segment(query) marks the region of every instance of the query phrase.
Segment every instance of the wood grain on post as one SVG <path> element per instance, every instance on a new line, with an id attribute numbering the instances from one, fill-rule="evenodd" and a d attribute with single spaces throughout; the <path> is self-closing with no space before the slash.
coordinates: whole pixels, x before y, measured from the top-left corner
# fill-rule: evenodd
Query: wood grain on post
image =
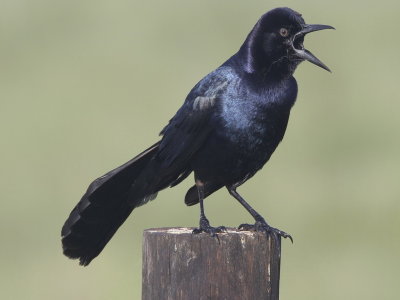
<path id="1" fill-rule="evenodd" d="M 193 228 L 159 228 L 144 230 L 143 257 L 142 300 L 160 300 L 164 299 L 173 300 L 224 299 L 256 300 L 260 299 L 279 300 L 280 252 L 280 238 L 276 239 L 265 234 L 257 232 L 242 231 L 228 228 L 227 232 L 218 234 L 218 238 L 203 233 L 194 235 L 192 232 Z"/>

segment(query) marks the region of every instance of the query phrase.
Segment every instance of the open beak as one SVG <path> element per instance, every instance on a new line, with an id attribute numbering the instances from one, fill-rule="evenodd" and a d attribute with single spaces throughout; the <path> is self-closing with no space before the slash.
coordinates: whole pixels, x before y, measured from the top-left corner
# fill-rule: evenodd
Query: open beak
<path id="1" fill-rule="evenodd" d="M 306 60 L 330 72 L 332 71 L 322 62 L 309 51 L 308 50 L 301 47 L 301 49 L 297 49 L 293 44 L 294 44 L 294 42 L 298 36 L 303 36 L 311 32 L 327 29 L 336 29 L 333 27 L 328 25 L 311 24 L 305 25 L 304 25 L 302 30 L 295 35 L 292 43 L 292 47 L 294 52 L 294 56 L 298 58 Z"/>

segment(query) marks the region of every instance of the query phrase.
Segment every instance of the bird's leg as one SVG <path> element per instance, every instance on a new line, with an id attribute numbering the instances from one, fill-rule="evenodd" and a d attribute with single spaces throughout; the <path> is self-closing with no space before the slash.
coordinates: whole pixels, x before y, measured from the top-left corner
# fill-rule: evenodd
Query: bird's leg
<path id="1" fill-rule="evenodd" d="M 197 234 L 203 232 L 207 233 L 214 237 L 218 233 L 225 231 L 227 229 L 223 226 L 218 227 L 214 227 L 210 226 L 209 221 L 206 217 L 204 211 L 204 206 L 203 202 L 204 198 L 204 183 L 198 180 L 196 180 L 196 184 L 198 191 L 199 200 L 200 206 L 200 217 L 199 228 L 197 228 L 193 230 L 193 234 Z"/>
<path id="2" fill-rule="evenodd" d="M 254 210 L 239 194 L 236 190 L 236 186 L 235 185 L 231 186 L 226 186 L 229 192 L 253 217 L 256 221 L 254 225 L 248 224 L 241 224 L 238 229 L 245 230 L 252 230 L 264 232 L 290 239 L 293 243 L 292 237 L 288 234 L 276 228 L 270 226 L 261 215 Z"/>

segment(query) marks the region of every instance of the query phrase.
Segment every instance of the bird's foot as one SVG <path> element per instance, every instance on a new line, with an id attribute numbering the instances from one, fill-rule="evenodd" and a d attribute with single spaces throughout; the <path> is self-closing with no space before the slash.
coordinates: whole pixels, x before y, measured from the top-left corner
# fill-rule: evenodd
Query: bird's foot
<path id="1" fill-rule="evenodd" d="M 208 219 L 201 217 L 200 220 L 199 228 L 194 229 L 192 232 L 194 234 L 198 234 L 204 232 L 210 234 L 210 236 L 215 237 L 217 233 L 226 232 L 226 228 L 223 226 L 218 227 L 214 227 L 210 226 Z"/>
<path id="2" fill-rule="evenodd" d="M 241 224 L 238 228 L 239 230 L 248 231 L 254 231 L 267 233 L 277 237 L 289 238 L 293 244 L 293 239 L 290 234 L 287 234 L 287 233 L 276 228 L 272 227 L 269 225 L 267 223 L 264 219 L 260 219 L 259 221 L 258 219 L 254 225 L 250 224 Z"/>

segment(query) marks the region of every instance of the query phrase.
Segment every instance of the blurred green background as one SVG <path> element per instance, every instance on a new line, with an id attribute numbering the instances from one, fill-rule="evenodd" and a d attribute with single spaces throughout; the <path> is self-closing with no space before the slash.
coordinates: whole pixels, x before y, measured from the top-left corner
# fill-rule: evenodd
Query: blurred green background
<path id="1" fill-rule="evenodd" d="M 281 299 L 397 299 L 399 294 L 400 266 L 400 184 L 399 52 L 400 6 L 398 1 L 279 1 L 176 0 L 162 1 L 104 1 L 0 0 L 0 122 L 1 144 L 0 203 L 0 293 L 1 299 L 141 299 L 141 234 L 146 227 L 197 226 L 199 207 L 184 207 L 183 198 L 192 178 L 175 188 L 163 191 L 157 200 L 135 211 L 99 257 L 86 269 L 62 255 L 60 237 L 62 224 L 91 181 L 111 169 L 125 162 L 158 139 L 157 134 L 179 107 L 194 84 L 235 52 L 259 17 L 265 12 L 277 6 L 288 6 L 302 13 L 307 22 L 334 25 L 337 30 L 308 35 L 304 44 L 333 70 L 332 75 L 308 63 L 303 63 L 296 72 L 299 92 L 284 141 L 265 168 L 240 189 L 245 198 L 274 225 L 292 234 L 296 243 L 284 241 L 281 282 Z M 213 225 L 237 226 L 252 219 L 224 189 L 206 201 L 206 212 Z"/>

